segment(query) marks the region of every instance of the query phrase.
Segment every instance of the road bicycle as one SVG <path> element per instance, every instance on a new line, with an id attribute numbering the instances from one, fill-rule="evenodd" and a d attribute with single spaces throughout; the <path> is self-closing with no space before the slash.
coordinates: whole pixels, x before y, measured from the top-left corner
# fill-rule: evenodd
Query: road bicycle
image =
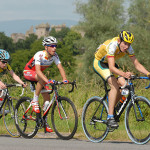
<path id="1" fill-rule="evenodd" d="M 133 80 L 137 79 L 141 79 L 150 80 L 148 77 L 144 77 L 132 76 L 131 79 L 127 80 L 127 83 L 125 87 L 122 87 L 122 89 L 128 89 L 129 93 L 126 99 L 121 106 L 117 112 L 115 106 L 114 117 L 117 122 L 118 122 L 121 115 L 124 111 L 126 107 L 124 122 L 125 120 L 125 126 L 127 133 L 129 137 L 134 143 L 139 144 L 144 144 L 150 141 L 150 101 L 146 98 L 142 96 L 139 96 L 135 95 Z M 104 80 L 105 93 L 104 97 L 100 97 L 96 96 L 89 98 L 84 105 L 82 113 L 82 127 L 86 136 L 90 141 L 95 142 L 100 142 L 104 140 L 109 132 L 111 132 L 115 130 L 108 127 L 107 123 L 108 107 L 108 93 L 111 89 L 108 89 L 105 81 Z M 150 83 L 146 88 L 147 90 L 150 86 Z"/>
<path id="2" fill-rule="evenodd" d="M 57 85 L 61 85 L 65 83 L 61 82 L 55 81 L 54 84 L 50 84 L 52 88 L 50 94 L 54 92 L 54 93 L 51 100 L 49 104 L 44 112 L 40 111 L 42 113 L 37 113 L 37 114 L 34 112 L 30 102 L 32 100 L 28 97 L 22 97 L 18 102 L 16 105 L 15 110 L 15 121 L 16 127 L 20 134 L 25 138 L 32 138 L 37 134 L 38 130 L 44 127 L 44 130 L 46 125 L 45 119 L 50 112 L 51 114 L 51 122 L 54 130 L 57 136 L 62 139 L 68 140 L 72 138 L 76 132 L 78 123 L 78 117 L 76 109 L 74 104 L 69 98 L 60 96 L 58 93 Z M 74 86 L 76 86 L 76 82 L 75 81 L 67 83 L 72 85 L 71 93 L 74 89 Z M 49 112 L 51 107 L 52 105 L 52 110 L 53 111 Z"/>
<path id="3" fill-rule="evenodd" d="M 13 137 L 19 137 L 20 135 L 16 128 L 14 121 L 14 114 L 15 106 L 18 100 L 19 99 L 13 98 L 11 97 L 9 93 L 9 88 L 12 87 L 22 87 L 22 85 L 20 84 L 6 84 L 6 86 L 7 88 L 2 90 L 2 89 L 0 90 L 2 94 L 4 91 L 5 95 L 4 93 L 5 96 L 4 99 L 1 103 L 0 108 L 0 118 L 3 118 L 3 120 L 5 127 L 6 128 L 9 135 Z M 23 87 L 22 94 L 20 96 L 23 94 L 24 89 Z"/>

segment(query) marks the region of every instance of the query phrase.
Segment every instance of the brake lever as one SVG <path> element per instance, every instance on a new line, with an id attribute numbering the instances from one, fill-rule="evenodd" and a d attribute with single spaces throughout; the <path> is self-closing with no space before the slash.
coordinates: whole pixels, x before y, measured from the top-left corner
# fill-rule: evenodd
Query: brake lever
<path id="1" fill-rule="evenodd" d="M 74 86 L 77 88 L 75 79 L 71 84 L 72 85 L 72 89 L 68 92 L 70 93 L 73 92 L 74 88 Z"/>
<path id="2" fill-rule="evenodd" d="M 150 84 L 146 87 L 144 88 L 146 89 L 150 88 Z"/>

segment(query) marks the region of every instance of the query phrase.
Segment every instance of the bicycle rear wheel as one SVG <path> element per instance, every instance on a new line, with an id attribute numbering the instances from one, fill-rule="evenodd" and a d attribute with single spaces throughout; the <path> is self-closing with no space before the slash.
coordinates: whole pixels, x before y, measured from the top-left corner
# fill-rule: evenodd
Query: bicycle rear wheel
<path id="1" fill-rule="evenodd" d="M 90 98 L 85 104 L 83 108 L 82 115 L 82 127 L 86 136 L 90 141 L 95 142 L 100 142 L 104 140 L 107 135 L 109 130 L 106 123 L 107 123 L 107 119 L 108 109 L 107 104 L 103 101 L 102 101 L 100 97 L 95 97 L 97 96 Z"/>
<path id="2" fill-rule="evenodd" d="M 78 117 L 76 109 L 72 101 L 69 99 L 65 97 L 59 97 L 58 101 L 58 105 L 55 100 L 55 102 L 52 108 L 51 117 L 51 119 L 54 130 L 58 137 L 60 137 L 62 139 L 67 140 L 71 139 L 74 135 L 77 129 L 78 121 Z"/>
<path id="3" fill-rule="evenodd" d="M 9 135 L 13 137 L 19 137 L 20 135 L 17 129 L 16 128 L 14 120 L 14 114 L 15 106 L 18 101 L 17 99 L 13 98 L 9 99 L 7 99 L 4 105 L 3 110 L 3 121 Z"/>
<path id="4" fill-rule="evenodd" d="M 31 101 L 31 99 L 27 97 L 22 97 L 18 102 L 16 105 L 15 110 L 15 121 L 16 127 L 20 134 L 25 138 L 31 138 L 35 136 L 38 131 L 38 128 L 36 122 L 36 113 L 34 112 L 30 103 Z"/>
<path id="5" fill-rule="evenodd" d="M 125 115 L 125 125 L 127 133 L 129 137 L 134 143 L 139 144 L 143 144 L 147 143 L 150 139 L 150 101 L 144 97 L 140 96 L 139 96 L 135 98 L 135 101 L 134 106 L 132 102 L 130 102 L 127 108 Z M 137 114 L 137 118 L 136 116 Z"/>

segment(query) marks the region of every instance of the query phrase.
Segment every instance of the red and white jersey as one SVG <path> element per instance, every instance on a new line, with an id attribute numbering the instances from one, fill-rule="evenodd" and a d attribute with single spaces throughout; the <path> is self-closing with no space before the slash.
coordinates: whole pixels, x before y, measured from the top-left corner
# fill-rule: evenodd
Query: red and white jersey
<path id="1" fill-rule="evenodd" d="M 44 51 L 40 51 L 36 53 L 26 65 L 24 69 L 25 70 L 31 70 L 35 71 L 35 65 L 40 65 L 41 67 L 41 71 L 42 71 L 49 67 L 53 62 L 57 65 L 60 63 L 61 63 L 57 54 L 56 52 L 55 55 L 49 59 L 48 58 L 46 51 L 47 50 L 42 50 Z"/>

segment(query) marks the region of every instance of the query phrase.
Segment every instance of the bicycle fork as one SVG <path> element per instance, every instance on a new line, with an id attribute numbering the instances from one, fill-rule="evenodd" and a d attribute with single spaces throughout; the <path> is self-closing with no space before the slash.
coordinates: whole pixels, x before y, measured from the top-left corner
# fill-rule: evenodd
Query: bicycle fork
<path id="1" fill-rule="evenodd" d="M 138 101 L 136 101 L 132 100 L 132 102 L 134 110 L 135 116 L 137 121 L 145 121 L 145 119 L 144 118 L 139 104 Z M 137 111 L 139 111 L 141 118 L 142 119 L 138 119 Z M 135 107 L 136 104 L 138 109 L 136 109 L 136 105 Z"/>
<path id="2" fill-rule="evenodd" d="M 66 119 L 68 119 L 67 115 L 60 100 L 59 101 L 59 97 L 56 97 L 56 101 L 58 110 L 59 116 L 61 120 Z M 60 107 L 62 111 L 65 117 L 62 117 L 60 109 Z"/>

